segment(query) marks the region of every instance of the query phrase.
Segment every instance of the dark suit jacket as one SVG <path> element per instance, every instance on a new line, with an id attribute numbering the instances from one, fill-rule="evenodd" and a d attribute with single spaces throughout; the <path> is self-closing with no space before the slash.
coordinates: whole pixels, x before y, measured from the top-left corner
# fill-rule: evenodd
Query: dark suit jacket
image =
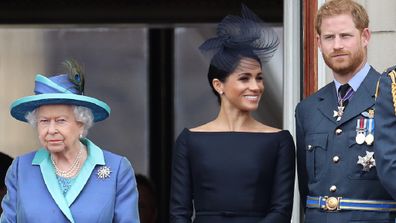
<path id="1" fill-rule="evenodd" d="M 356 143 L 356 125 L 359 118 L 363 117 L 361 113 L 373 107 L 375 102 L 375 91 L 379 73 L 372 68 L 351 99 L 345 110 L 341 120 L 337 122 L 333 114 L 337 107 L 337 96 L 334 82 L 330 83 L 311 96 L 299 103 L 296 109 L 297 147 L 297 157 L 299 184 L 302 202 L 305 207 L 306 196 L 328 196 L 358 199 L 383 200 L 392 200 L 392 198 L 381 184 L 378 178 L 376 168 L 371 168 L 369 172 L 362 171 L 363 166 L 357 164 L 358 156 L 365 157 L 366 151 L 373 152 L 373 146 L 369 146 L 365 143 L 360 145 Z M 319 209 L 305 208 L 306 218 L 305 222 L 337 223 L 350 222 L 355 219 L 359 222 L 386 222 L 394 222 L 394 215 L 388 212 L 358 211 L 350 211 L 342 210 L 333 214 Z M 330 191 L 331 186 L 336 191 Z"/>
<path id="2" fill-rule="evenodd" d="M 376 159 L 378 175 L 384 186 L 392 196 L 392 197 L 396 199 L 396 119 L 394 106 L 391 91 L 392 82 L 387 73 L 396 69 L 396 66 L 393 67 L 388 69 L 380 78 L 379 93 L 376 103 L 376 123 L 375 136 L 376 142 L 374 148 Z"/>

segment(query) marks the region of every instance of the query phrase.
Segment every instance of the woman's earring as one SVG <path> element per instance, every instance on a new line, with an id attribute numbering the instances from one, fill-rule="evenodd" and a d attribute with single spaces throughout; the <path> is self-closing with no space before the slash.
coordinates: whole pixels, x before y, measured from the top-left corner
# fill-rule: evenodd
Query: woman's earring
<path id="1" fill-rule="evenodd" d="M 224 92 L 222 91 L 219 92 L 220 95 L 224 95 Z"/>
<path id="2" fill-rule="evenodd" d="M 80 133 L 79 138 L 82 139 L 83 137 L 82 133 L 81 135 Z"/>

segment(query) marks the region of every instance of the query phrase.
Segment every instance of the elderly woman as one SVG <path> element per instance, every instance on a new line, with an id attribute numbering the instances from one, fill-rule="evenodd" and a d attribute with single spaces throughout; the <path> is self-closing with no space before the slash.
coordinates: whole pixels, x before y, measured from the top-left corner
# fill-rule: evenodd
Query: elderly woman
<path id="1" fill-rule="evenodd" d="M 65 62 L 69 69 L 69 74 L 56 75 L 48 78 L 37 74 L 35 81 L 35 95 L 22 98 L 15 101 L 11 106 L 11 115 L 18 120 L 29 123 L 37 129 L 41 148 L 37 150 L 16 158 L 9 169 L 6 178 L 7 193 L 2 202 L 3 212 L 0 219 L 0 223 L 17 222 L 41 223 L 84 222 L 105 222 L 138 223 L 138 195 L 134 173 L 131 164 L 126 158 L 101 149 L 86 137 L 88 130 L 94 122 L 102 121 L 110 115 L 110 109 L 107 104 L 94 98 L 83 95 L 84 89 L 84 77 L 77 65 L 71 62 Z"/>

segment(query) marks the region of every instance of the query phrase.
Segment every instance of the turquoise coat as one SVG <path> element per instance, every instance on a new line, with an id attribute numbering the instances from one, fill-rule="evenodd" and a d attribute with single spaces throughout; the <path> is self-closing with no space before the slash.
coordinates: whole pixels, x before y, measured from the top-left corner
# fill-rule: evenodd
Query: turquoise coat
<path id="1" fill-rule="evenodd" d="M 101 149 L 85 138 L 82 143 L 86 144 L 88 151 L 88 157 L 75 181 L 65 197 L 60 189 L 55 172 L 52 165 L 49 153 L 46 149 L 42 148 L 38 150 L 16 158 L 8 171 L 6 178 L 7 193 L 2 202 L 3 213 L 0 219 L 0 223 L 55 223 L 71 222 L 74 223 L 101 222 L 106 223 L 110 222 L 125 223 L 139 223 L 138 208 L 138 194 L 133 169 L 130 163 L 126 158 Z M 108 178 L 99 178 L 97 173 L 99 169 L 104 166 L 110 168 L 111 172 Z"/>

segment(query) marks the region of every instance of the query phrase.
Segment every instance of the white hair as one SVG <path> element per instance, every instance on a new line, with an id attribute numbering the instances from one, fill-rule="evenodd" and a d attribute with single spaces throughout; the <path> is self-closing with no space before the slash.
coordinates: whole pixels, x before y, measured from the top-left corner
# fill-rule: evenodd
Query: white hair
<path id="1" fill-rule="evenodd" d="M 73 108 L 74 115 L 77 122 L 81 122 L 83 124 L 83 128 L 84 128 L 82 136 L 84 137 L 88 134 L 88 130 L 93 126 L 94 117 L 92 112 L 91 109 L 87 108 L 87 107 L 71 105 Z M 32 111 L 27 113 L 25 116 L 26 119 L 29 124 L 34 127 L 37 127 L 37 108 Z"/>

